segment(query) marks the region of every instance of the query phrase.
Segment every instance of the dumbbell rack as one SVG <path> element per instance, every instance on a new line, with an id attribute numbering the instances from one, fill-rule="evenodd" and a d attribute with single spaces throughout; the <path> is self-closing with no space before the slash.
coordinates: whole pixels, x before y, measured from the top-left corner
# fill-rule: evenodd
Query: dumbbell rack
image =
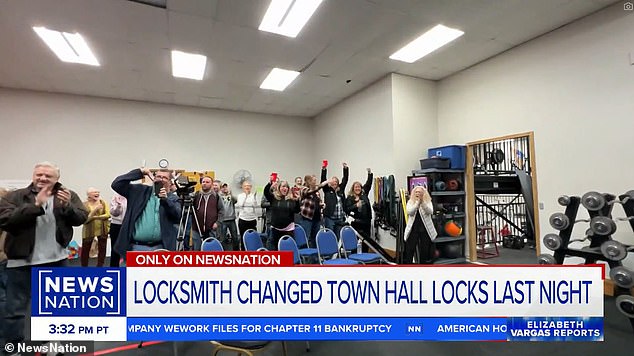
<path id="1" fill-rule="evenodd" d="M 559 230 L 559 236 L 561 240 L 560 246 L 555 249 L 552 258 L 548 255 L 540 255 L 540 264 L 563 264 L 566 257 L 571 256 L 585 258 L 584 264 L 594 264 L 598 261 L 605 261 L 609 266 L 612 272 L 616 267 L 630 274 L 629 278 L 633 278 L 632 272 L 623 267 L 621 260 L 614 260 L 609 258 L 602 253 L 601 246 L 607 241 L 613 241 L 612 236 L 613 230 L 609 234 L 601 235 L 595 234 L 590 228 L 586 232 L 587 238 L 591 239 L 590 245 L 579 249 L 568 247 L 571 240 L 572 231 L 575 224 L 579 208 L 582 202 L 582 198 L 576 196 L 566 197 L 566 208 L 564 213 L 568 220 L 567 227 Z M 634 298 L 632 298 L 630 289 L 622 287 L 615 283 L 615 293 L 614 295 L 617 299 L 617 308 L 629 319 L 634 333 Z M 622 201 L 623 208 L 633 231 L 634 231 L 634 201 L 629 194 L 621 195 L 617 201 L 616 196 L 611 194 L 601 194 L 605 202 Z M 605 217 L 612 219 L 612 212 L 614 204 L 602 204 L 601 209 L 587 209 L 591 220 L 596 217 Z"/>

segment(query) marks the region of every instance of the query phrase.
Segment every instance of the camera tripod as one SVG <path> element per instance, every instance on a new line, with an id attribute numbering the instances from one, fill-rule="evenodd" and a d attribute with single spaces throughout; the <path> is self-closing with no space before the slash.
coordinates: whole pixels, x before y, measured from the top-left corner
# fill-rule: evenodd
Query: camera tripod
<path id="1" fill-rule="evenodd" d="M 181 216 L 177 235 L 176 240 L 176 251 L 183 251 L 185 245 L 184 243 L 186 238 L 190 238 L 187 235 L 188 230 L 191 231 L 191 229 L 187 229 L 188 224 L 190 216 L 193 216 L 193 221 L 196 225 L 197 231 L 201 231 L 199 222 L 197 216 L 194 211 L 193 204 L 193 197 L 189 195 L 180 198 L 182 206 L 181 211 Z"/>

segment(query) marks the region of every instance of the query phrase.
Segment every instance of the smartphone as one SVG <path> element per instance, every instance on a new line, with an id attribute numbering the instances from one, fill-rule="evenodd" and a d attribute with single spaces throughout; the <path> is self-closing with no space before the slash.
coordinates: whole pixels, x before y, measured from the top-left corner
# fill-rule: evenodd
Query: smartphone
<path id="1" fill-rule="evenodd" d="M 154 192 L 156 196 L 159 196 L 161 188 L 165 187 L 164 186 L 162 182 L 154 182 Z"/>
<path id="2" fill-rule="evenodd" d="M 61 183 L 60 182 L 56 182 L 53 187 L 51 191 L 53 196 L 54 195 L 58 192 L 58 191 L 63 189 L 63 187 Z"/>

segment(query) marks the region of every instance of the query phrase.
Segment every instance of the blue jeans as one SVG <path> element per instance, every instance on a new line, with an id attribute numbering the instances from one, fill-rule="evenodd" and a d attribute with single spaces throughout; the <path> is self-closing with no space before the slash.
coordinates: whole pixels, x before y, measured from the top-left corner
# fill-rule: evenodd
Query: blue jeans
<path id="1" fill-rule="evenodd" d="M 231 246 L 233 251 L 238 251 L 239 247 L 240 239 L 237 230 L 237 226 L 235 220 L 227 220 L 229 221 L 218 222 L 219 231 L 219 235 L 218 237 L 220 241 L 224 244 L 228 243 L 227 235 L 227 231 L 229 231 L 231 240 Z"/>
<path id="2" fill-rule="evenodd" d="M 340 231 L 342 227 L 346 224 L 345 219 L 335 220 L 329 217 L 324 217 L 324 223 L 325 227 L 333 231 L 338 239 L 340 238 Z"/>
<path id="3" fill-rule="evenodd" d="M 192 231 L 193 251 L 201 251 L 202 241 L 203 240 L 201 234 L 194 229 L 192 229 Z M 207 237 L 216 237 L 216 232 L 217 231 L 213 230 L 209 232 L 209 236 Z"/>
<path id="4" fill-rule="evenodd" d="M 153 251 L 160 249 L 164 249 L 163 244 L 159 244 L 154 246 L 139 245 L 134 243 L 130 245 L 130 250 L 128 251 L 140 251 L 144 252 Z M 126 267 L 127 265 L 127 261 L 125 256 L 124 255 L 122 263 L 119 267 Z"/>
<path id="5" fill-rule="evenodd" d="M 2 324 L 4 324 L 5 316 L 6 298 L 7 276 L 6 266 L 8 265 L 6 260 L 0 263 L 0 320 L 2 320 Z M 2 327 L 0 327 L 0 345 L 5 345 L 4 335 L 4 331 Z"/>
<path id="6" fill-rule="evenodd" d="M 25 326 L 26 316 L 31 297 L 31 267 L 63 267 L 67 265 L 66 259 L 55 262 L 32 266 L 24 266 L 6 269 L 7 282 L 6 289 L 6 300 L 4 320 L 4 331 L 3 335 L 6 341 L 13 343 L 21 342 L 25 340 Z"/>
<path id="7" fill-rule="evenodd" d="M 316 247 L 316 236 L 320 228 L 320 220 L 313 220 L 302 217 L 299 221 L 299 225 L 303 228 L 306 233 L 309 247 L 314 248 Z"/>

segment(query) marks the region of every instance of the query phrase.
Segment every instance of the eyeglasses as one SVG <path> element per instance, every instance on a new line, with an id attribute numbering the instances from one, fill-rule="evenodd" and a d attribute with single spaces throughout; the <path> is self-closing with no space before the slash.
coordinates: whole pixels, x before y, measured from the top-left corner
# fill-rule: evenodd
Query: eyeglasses
<path id="1" fill-rule="evenodd" d="M 159 180 L 158 179 L 165 181 L 167 181 L 171 178 L 164 176 L 158 175 L 154 177 L 155 180 Z"/>

